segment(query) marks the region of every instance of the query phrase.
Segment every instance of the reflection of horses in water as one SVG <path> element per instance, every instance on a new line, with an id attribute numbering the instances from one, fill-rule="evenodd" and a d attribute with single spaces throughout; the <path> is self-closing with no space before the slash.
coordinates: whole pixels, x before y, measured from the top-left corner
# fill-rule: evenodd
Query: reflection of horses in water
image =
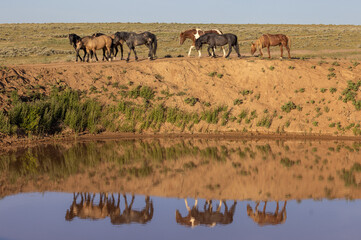
<path id="1" fill-rule="evenodd" d="M 229 224 L 233 222 L 233 217 L 235 210 L 236 204 L 236 200 L 229 210 L 226 202 L 221 200 L 215 212 L 213 211 L 212 200 L 205 201 L 204 207 L 204 211 L 199 211 L 197 206 L 198 200 L 197 202 L 197 198 L 193 207 L 191 209 L 188 205 L 187 199 L 185 199 L 185 204 L 188 211 L 188 215 L 184 217 L 180 214 L 179 210 L 176 210 L 176 223 L 183 225 L 193 227 L 200 225 L 204 225 L 212 227 L 218 224 Z M 221 212 L 222 202 L 224 203 L 225 207 L 224 213 Z"/>
<path id="2" fill-rule="evenodd" d="M 65 218 L 68 221 L 70 221 L 77 217 L 81 219 L 89 219 L 94 220 L 105 219 L 106 217 L 110 217 L 111 223 L 115 225 L 135 223 L 141 223 L 143 224 L 148 222 L 152 219 L 154 210 L 152 202 L 148 195 L 145 199 L 146 206 L 140 211 L 134 210 L 132 209 L 134 201 L 134 196 L 133 194 L 131 202 L 129 206 L 125 195 L 123 195 L 124 199 L 125 205 L 123 212 L 121 212 L 120 205 L 120 201 L 121 199 L 120 194 L 118 194 L 117 203 L 113 194 L 108 197 L 108 194 L 102 193 L 99 194 L 99 203 L 97 204 L 94 203 L 94 199 L 96 198 L 96 194 L 84 193 L 74 193 L 73 198 L 73 202 L 69 209 L 67 210 Z M 77 202 L 80 195 L 80 203 Z"/>
<path id="3" fill-rule="evenodd" d="M 108 202 L 107 195 L 103 193 L 100 194 L 100 198 L 99 203 L 98 205 L 94 204 L 94 199 L 96 195 L 97 194 L 83 193 L 79 193 L 75 194 L 74 192 L 73 198 L 73 202 L 69 210 L 67 210 L 65 218 L 68 221 L 70 221 L 77 217 L 81 219 L 88 219 L 95 220 L 102 219 L 106 218 L 109 214 L 108 207 Z M 77 199 L 80 194 L 81 199 L 80 203 L 77 203 Z"/>
<path id="4" fill-rule="evenodd" d="M 254 212 L 252 208 L 248 203 L 247 208 L 247 213 L 249 217 L 253 219 L 254 222 L 259 223 L 257 224 L 261 226 L 270 225 L 274 225 L 281 224 L 285 223 L 287 217 L 286 212 L 286 207 L 287 201 L 284 202 L 284 205 L 281 211 L 279 213 L 279 203 L 277 200 L 277 204 L 276 209 L 274 213 L 268 213 L 266 212 L 267 200 L 264 205 L 263 211 L 258 211 L 259 202 L 257 202 Z"/>
<path id="5" fill-rule="evenodd" d="M 135 223 L 139 223 L 144 224 L 148 222 L 152 219 L 154 210 L 153 205 L 153 204 L 148 195 L 145 199 L 146 206 L 140 211 L 135 210 L 131 210 L 134 202 L 134 196 L 133 194 L 131 202 L 128 206 L 126 195 L 123 195 L 125 204 L 125 208 L 122 213 L 120 207 L 120 194 L 118 194 L 118 199 L 116 205 L 113 197 L 112 199 L 113 201 L 111 205 L 110 216 L 111 222 L 113 225 L 117 225 Z"/>

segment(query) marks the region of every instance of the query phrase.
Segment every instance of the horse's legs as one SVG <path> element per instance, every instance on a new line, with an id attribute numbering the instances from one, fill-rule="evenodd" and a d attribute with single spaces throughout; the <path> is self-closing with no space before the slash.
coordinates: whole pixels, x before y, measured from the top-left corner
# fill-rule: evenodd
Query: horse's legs
<path id="1" fill-rule="evenodd" d="M 291 59 L 290 50 L 289 46 L 288 45 L 287 43 L 286 46 L 285 46 L 288 52 L 288 58 Z"/>
<path id="2" fill-rule="evenodd" d="M 263 55 L 262 48 L 259 48 L 260 55 L 263 59 Z"/>
<path id="3" fill-rule="evenodd" d="M 129 62 L 131 51 L 132 49 L 129 47 L 128 57 L 127 57 L 126 61 Z"/>
<path id="4" fill-rule="evenodd" d="M 103 48 L 104 53 L 106 49 L 107 57 L 106 55 L 106 60 L 111 61 L 112 60 L 111 56 L 112 52 L 112 50 L 111 46 L 105 46 L 107 47 Z"/>
<path id="5" fill-rule="evenodd" d="M 284 58 L 283 57 L 283 45 L 281 43 L 280 48 L 281 54 L 280 59 Z"/>
<path id="6" fill-rule="evenodd" d="M 102 49 L 103 53 L 103 56 L 102 61 L 104 61 L 105 57 L 106 59 L 105 54 L 105 48 Z"/>
<path id="7" fill-rule="evenodd" d="M 267 202 L 266 200 L 264 204 L 263 213 L 267 212 L 266 211 Z"/>
<path id="8" fill-rule="evenodd" d="M 124 45 L 120 44 L 121 54 L 121 60 L 123 60 L 123 46 Z"/>
<path id="9" fill-rule="evenodd" d="M 195 47 L 192 45 L 189 50 L 188 55 L 189 58 L 191 54 L 191 50 Z"/>
<path id="10" fill-rule="evenodd" d="M 88 50 L 90 51 L 87 50 L 86 52 L 87 56 L 87 62 L 89 62 L 89 56 L 91 55 L 92 58 L 93 56 L 93 55 L 92 51 Z M 84 56 L 84 61 L 85 59 L 85 54 Z"/>
<path id="11" fill-rule="evenodd" d="M 153 60 L 152 56 L 153 54 L 152 55 L 153 50 L 152 45 L 151 43 L 145 45 L 147 46 L 149 50 L 148 57 L 150 60 Z"/>
<path id="12" fill-rule="evenodd" d="M 239 49 L 238 43 L 236 43 L 234 47 L 235 50 L 239 58 L 241 57 L 241 55 Z"/>
<path id="13" fill-rule="evenodd" d="M 86 49 L 83 49 L 84 53 L 83 58 L 83 62 L 85 62 L 85 60 L 87 53 Z M 79 57 L 80 57 L 80 56 L 79 55 Z"/>
<path id="14" fill-rule="evenodd" d="M 79 57 L 81 62 L 82 60 L 82 59 L 79 54 L 79 50 L 76 50 L 76 62 L 78 62 L 78 59 Z"/>
<path id="15" fill-rule="evenodd" d="M 209 45 L 207 49 L 207 51 L 210 58 L 212 55 L 210 51 L 211 47 Z"/>
<path id="16" fill-rule="evenodd" d="M 229 51 L 226 57 L 224 58 L 228 58 L 229 57 L 232 50 L 232 46 L 229 42 Z"/>
<path id="17" fill-rule="evenodd" d="M 116 44 L 112 49 L 112 53 L 114 56 L 113 55 L 113 60 L 115 60 L 118 53 L 118 47 Z M 115 48 L 115 52 L 114 54 L 114 50 Z"/>
<path id="18" fill-rule="evenodd" d="M 132 48 L 132 49 L 134 53 L 135 57 L 136 62 L 138 59 L 137 54 L 135 50 L 135 47 Z"/>
<path id="19" fill-rule="evenodd" d="M 271 58 L 270 51 L 270 47 L 268 45 L 267 49 L 269 57 L 270 58 Z"/>
<path id="20" fill-rule="evenodd" d="M 215 50 L 215 46 L 213 46 L 212 49 L 213 58 L 216 58 Z"/>
<path id="21" fill-rule="evenodd" d="M 96 55 L 96 50 L 93 51 L 96 61 L 98 62 L 97 53 Z"/>
<path id="22" fill-rule="evenodd" d="M 223 51 L 223 57 L 227 56 L 226 55 L 226 52 L 224 46 L 221 47 Z"/>

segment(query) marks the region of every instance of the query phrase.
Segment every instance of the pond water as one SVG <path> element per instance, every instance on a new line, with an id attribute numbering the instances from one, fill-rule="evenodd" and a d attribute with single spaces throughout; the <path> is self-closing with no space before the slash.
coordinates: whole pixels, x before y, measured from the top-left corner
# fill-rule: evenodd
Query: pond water
<path id="1" fill-rule="evenodd" d="M 178 209 L 183 218 L 189 216 L 183 199 L 153 197 L 149 197 L 148 209 L 145 196 L 136 195 L 130 211 L 125 210 L 124 198 L 121 194 L 120 211 L 104 215 L 96 219 L 94 213 L 101 208 L 107 212 L 104 206 L 99 207 L 99 193 L 95 198 L 92 204 L 83 206 L 83 211 L 75 211 L 79 216 L 72 215 L 69 219 L 69 214 L 73 200 L 73 194 L 65 193 L 30 193 L 8 196 L 0 201 L 0 239 L 121 239 L 244 239 L 359 239 L 361 232 L 359 225 L 361 214 L 361 201 L 329 200 L 316 201 L 312 200 L 296 201 L 288 201 L 283 216 L 283 220 L 277 218 L 275 214 L 276 202 L 269 202 L 266 209 L 268 225 L 258 225 L 253 215 L 248 216 L 247 211 L 248 203 L 254 211 L 256 203 L 249 201 L 237 201 L 235 206 L 233 201 L 226 201 L 229 209 L 226 213 L 224 201 L 219 212 L 216 212 L 220 201 L 212 201 L 212 210 L 204 199 L 198 199 L 198 210 L 191 210 L 196 222 L 193 227 L 178 223 L 176 217 L 176 213 Z M 194 203 L 194 199 L 188 199 L 188 203 L 192 209 Z M 264 203 L 261 203 L 258 210 L 262 212 Z M 131 195 L 127 195 L 127 202 L 131 203 Z M 280 202 L 280 213 L 285 202 Z M 78 202 L 79 206 L 81 201 L 79 196 Z"/>
<path id="2" fill-rule="evenodd" d="M 30 148 L 21 148 L 0 156 L 0 239 L 161 239 L 359 239 L 361 232 L 359 225 L 361 217 L 361 142 L 292 140 L 287 141 L 259 140 L 173 139 L 144 139 L 140 140 L 118 140 L 74 142 L 40 145 Z"/>

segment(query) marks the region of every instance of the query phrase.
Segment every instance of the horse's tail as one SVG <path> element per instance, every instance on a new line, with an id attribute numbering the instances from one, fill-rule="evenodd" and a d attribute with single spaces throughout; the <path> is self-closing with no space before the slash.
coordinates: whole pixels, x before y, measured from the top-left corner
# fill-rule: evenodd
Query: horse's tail
<path id="1" fill-rule="evenodd" d="M 157 39 L 155 35 L 154 36 L 153 47 L 153 51 L 154 57 L 156 57 L 157 45 Z"/>
<path id="2" fill-rule="evenodd" d="M 288 45 L 291 50 L 291 38 L 288 36 L 286 36 L 288 40 Z"/>

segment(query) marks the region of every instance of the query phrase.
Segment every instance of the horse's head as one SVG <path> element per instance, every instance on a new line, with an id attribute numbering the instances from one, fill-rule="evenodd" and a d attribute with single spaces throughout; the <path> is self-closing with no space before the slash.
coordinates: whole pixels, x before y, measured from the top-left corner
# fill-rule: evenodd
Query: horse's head
<path id="1" fill-rule="evenodd" d="M 66 221 L 72 221 L 73 220 L 75 216 L 73 212 L 74 211 L 69 210 L 71 211 L 67 210 L 65 218 Z"/>
<path id="2" fill-rule="evenodd" d="M 185 39 L 185 32 L 181 32 L 180 35 L 180 45 L 182 45 L 184 43 Z"/>
<path id="3" fill-rule="evenodd" d="M 201 38 L 198 38 L 195 42 L 195 47 L 198 52 L 201 48 L 202 46 L 202 43 Z"/>
<path id="4" fill-rule="evenodd" d="M 112 39 L 112 43 L 116 45 L 121 41 L 122 41 L 122 40 L 119 35 L 115 34 L 116 35 L 113 35 Z"/>
<path id="5" fill-rule="evenodd" d="M 254 55 L 255 51 L 256 53 L 257 48 L 256 44 L 252 42 L 251 45 L 251 54 Z"/>
<path id="6" fill-rule="evenodd" d="M 80 40 L 76 42 L 76 49 L 77 51 L 83 48 L 84 46 L 84 44 L 82 40 Z"/>
<path id="7" fill-rule="evenodd" d="M 69 33 L 68 38 L 70 42 L 70 45 L 73 45 L 74 39 L 74 35 L 76 34 L 70 34 Z"/>
<path id="8" fill-rule="evenodd" d="M 253 210 L 251 206 L 248 204 L 247 205 L 247 214 L 249 217 L 252 213 L 253 215 Z"/>

